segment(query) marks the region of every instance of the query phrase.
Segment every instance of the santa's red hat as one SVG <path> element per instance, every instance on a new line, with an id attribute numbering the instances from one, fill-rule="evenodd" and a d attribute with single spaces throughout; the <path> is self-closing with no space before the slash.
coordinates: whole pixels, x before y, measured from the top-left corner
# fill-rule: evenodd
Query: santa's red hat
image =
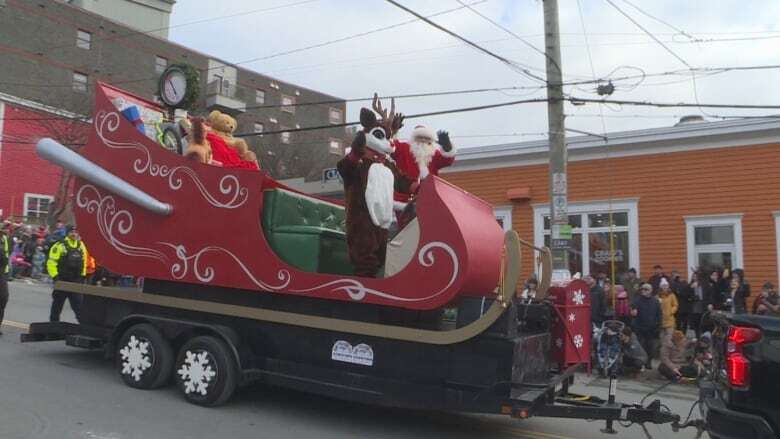
<path id="1" fill-rule="evenodd" d="M 436 139 L 435 133 L 429 128 L 423 125 L 416 125 L 412 133 L 412 139 L 416 141 L 419 138 L 426 138 L 432 140 L 430 141 L 435 141 Z"/>

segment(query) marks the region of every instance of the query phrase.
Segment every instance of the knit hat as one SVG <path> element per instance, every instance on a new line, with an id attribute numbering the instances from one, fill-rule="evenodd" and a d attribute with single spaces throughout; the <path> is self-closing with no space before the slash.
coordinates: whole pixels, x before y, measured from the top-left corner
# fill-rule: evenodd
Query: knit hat
<path id="1" fill-rule="evenodd" d="M 669 288 L 670 285 L 667 279 L 663 277 L 659 283 L 659 287 L 663 289 L 665 289 Z"/>
<path id="2" fill-rule="evenodd" d="M 65 233 L 66 235 L 76 230 L 76 227 L 73 225 L 67 225 L 65 228 Z"/>

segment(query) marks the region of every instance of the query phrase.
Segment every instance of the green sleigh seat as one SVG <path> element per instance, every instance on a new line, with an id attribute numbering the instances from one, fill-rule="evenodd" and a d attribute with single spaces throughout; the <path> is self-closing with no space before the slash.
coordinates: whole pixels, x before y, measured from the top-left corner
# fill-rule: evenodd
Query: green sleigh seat
<path id="1" fill-rule="evenodd" d="M 262 224 L 265 236 L 271 248 L 281 260 L 303 271 L 311 272 L 350 275 L 354 272 L 348 256 L 345 231 L 345 212 L 342 206 L 282 189 L 264 191 L 264 199 Z"/>

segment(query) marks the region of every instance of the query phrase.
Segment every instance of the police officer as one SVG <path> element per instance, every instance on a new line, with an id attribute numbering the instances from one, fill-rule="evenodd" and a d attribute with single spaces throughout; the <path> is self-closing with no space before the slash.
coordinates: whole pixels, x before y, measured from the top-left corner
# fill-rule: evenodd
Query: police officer
<path id="1" fill-rule="evenodd" d="M 88 256 L 86 247 L 80 239 L 76 227 L 69 224 L 66 228 L 66 236 L 50 248 L 47 264 L 47 269 L 54 282 L 63 281 L 83 283 L 86 275 L 87 261 Z M 50 321 L 55 322 L 59 321 L 61 312 L 67 298 L 78 321 L 80 319 L 80 309 L 82 301 L 82 295 L 77 293 L 59 291 L 55 288 L 52 293 L 53 301 L 51 306 Z"/>
<path id="2" fill-rule="evenodd" d="M 0 328 L 2 325 L 5 308 L 9 299 L 9 295 L 7 279 L 10 271 L 10 239 L 8 236 L 9 223 L 5 222 L 0 227 Z M 2 335 L 2 331 L 0 331 L 0 335 Z"/>

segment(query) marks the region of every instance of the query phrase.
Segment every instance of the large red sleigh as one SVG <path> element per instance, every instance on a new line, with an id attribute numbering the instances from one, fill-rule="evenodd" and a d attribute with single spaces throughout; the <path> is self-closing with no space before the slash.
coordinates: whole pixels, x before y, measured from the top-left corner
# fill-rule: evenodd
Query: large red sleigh
<path id="1" fill-rule="evenodd" d="M 295 265 L 279 255 L 311 251 L 306 244 L 290 239 L 276 243 L 276 250 L 269 243 L 268 212 L 264 212 L 264 202 L 274 190 L 297 200 L 302 217 L 297 227 L 304 230 L 320 230 L 330 215 L 342 209 L 338 202 L 304 195 L 284 186 L 262 172 L 223 168 L 194 162 L 165 149 L 138 131 L 131 122 L 125 119 L 112 102 L 120 91 L 104 84 L 98 84 L 92 132 L 80 156 L 51 141 L 42 141 L 39 147 L 41 155 L 78 174 L 74 188 L 74 206 L 79 230 L 90 252 L 100 264 L 115 272 L 153 279 L 219 286 L 244 290 L 378 304 L 418 310 L 441 308 L 460 295 L 493 296 L 499 282 L 503 243 L 503 233 L 487 203 L 437 177 L 429 177 L 422 183 L 417 201 L 417 217 L 420 233 L 414 254 L 404 268 L 387 278 L 365 278 L 342 274 L 317 272 L 313 269 Z M 314 227 L 306 222 L 318 215 L 322 216 Z M 338 241 L 338 232 L 324 234 Z M 323 253 L 322 258 L 336 258 L 334 254 Z M 319 265 L 328 266 L 329 261 L 324 259 Z"/>

